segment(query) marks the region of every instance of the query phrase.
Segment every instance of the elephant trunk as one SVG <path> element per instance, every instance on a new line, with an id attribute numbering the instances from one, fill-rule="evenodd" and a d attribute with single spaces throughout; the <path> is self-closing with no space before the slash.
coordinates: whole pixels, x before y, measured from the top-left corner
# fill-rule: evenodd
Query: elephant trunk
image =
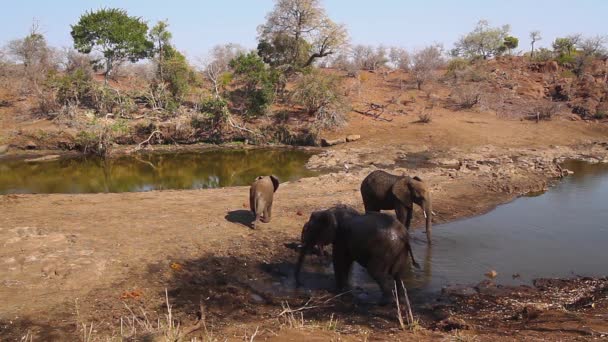
<path id="1" fill-rule="evenodd" d="M 431 244 L 432 219 L 433 214 L 431 200 L 427 200 L 423 202 L 422 207 L 426 221 L 426 226 L 427 244 Z"/>

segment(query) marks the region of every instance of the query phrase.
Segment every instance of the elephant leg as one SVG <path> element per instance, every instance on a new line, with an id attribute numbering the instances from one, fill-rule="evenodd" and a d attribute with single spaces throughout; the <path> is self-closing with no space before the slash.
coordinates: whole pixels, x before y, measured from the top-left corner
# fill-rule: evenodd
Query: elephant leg
<path id="1" fill-rule="evenodd" d="M 382 293 L 382 298 L 379 304 L 384 305 L 388 304 L 392 302 L 392 293 L 393 285 L 389 278 L 387 273 L 383 271 L 383 269 L 379 263 L 374 262 L 369 264 L 367 269 L 370 276 L 379 286 Z"/>
<path id="2" fill-rule="evenodd" d="M 269 203 L 266 208 L 263 215 L 264 215 L 264 223 L 269 223 L 271 219 L 272 209 L 272 203 Z"/>
<path id="3" fill-rule="evenodd" d="M 336 283 L 336 287 L 337 291 L 341 291 L 347 287 L 349 275 L 352 267 L 353 260 L 351 256 L 346 247 L 342 244 L 334 244 L 332 253 L 334 270 Z"/>

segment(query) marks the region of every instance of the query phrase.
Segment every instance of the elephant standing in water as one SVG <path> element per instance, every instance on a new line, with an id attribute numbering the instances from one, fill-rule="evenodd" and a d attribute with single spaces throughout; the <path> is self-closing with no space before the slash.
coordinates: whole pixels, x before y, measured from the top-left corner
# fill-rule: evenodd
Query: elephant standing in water
<path id="1" fill-rule="evenodd" d="M 273 196 L 279 186 L 279 181 L 276 176 L 270 175 L 272 176 L 260 176 L 255 179 L 250 188 L 250 194 L 249 198 L 250 202 L 250 208 L 255 218 L 255 219 L 252 225 L 254 230 L 256 227 L 256 223 L 259 221 L 266 223 L 270 222 L 272 212 Z"/>
<path id="2" fill-rule="evenodd" d="M 398 220 L 409 230 L 413 213 L 413 202 L 421 207 L 425 216 L 426 222 L 426 227 L 427 243 L 431 245 L 432 213 L 432 204 L 430 191 L 425 183 L 418 177 L 401 176 L 393 175 L 381 170 L 376 170 L 369 174 L 363 181 L 361 185 L 361 192 L 366 212 L 380 212 L 380 210 L 389 210 L 394 209 Z"/>
<path id="3" fill-rule="evenodd" d="M 353 261 L 366 268 L 369 274 L 380 286 L 383 296 L 383 302 L 389 301 L 392 296 L 393 281 L 403 281 L 407 271 L 408 257 L 411 256 L 412 264 L 417 267 L 410 245 L 408 232 L 404 229 L 403 225 L 390 215 L 378 213 L 361 214 L 356 210 L 347 206 L 336 206 L 326 210 L 313 212 L 303 228 L 302 235 L 303 246 L 300 252 L 295 271 L 296 287 L 301 285 L 300 272 L 306 253 L 316 245 L 326 245 L 331 243 L 333 247 L 332 257 L 337 291 L 343 290 L 347 285 Z"/>

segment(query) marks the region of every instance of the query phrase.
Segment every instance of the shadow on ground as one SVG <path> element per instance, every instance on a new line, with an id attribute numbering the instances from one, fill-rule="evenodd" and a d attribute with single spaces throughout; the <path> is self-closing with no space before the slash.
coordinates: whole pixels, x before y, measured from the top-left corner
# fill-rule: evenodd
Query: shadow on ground
<path id="1" fill-rule="evenodd" d="M 254 217 L 251 211 L 249 210 L 233 210 L 235 211 L 230 211 L 225 217 L 226 220 L 230 222 L 240 224 L 244 226 L 249 228 L 253 228 Z"/>

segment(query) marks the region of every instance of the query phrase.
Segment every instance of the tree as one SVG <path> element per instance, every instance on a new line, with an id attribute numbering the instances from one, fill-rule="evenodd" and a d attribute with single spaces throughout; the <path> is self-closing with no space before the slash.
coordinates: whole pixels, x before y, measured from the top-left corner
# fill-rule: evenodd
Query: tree
<path id="1" fill-rule="evenodd" d="M 440 67 L 444 62 L 442 55 L 442 48 L 436 44 L 425 48 L 417 52 L 413 56 L 410 69 L 419 90 L 421 89 L 422 84 L 434 78 L 434 71 Z"/>
<path id="2" fill-rule="evenodd" d="M 454 50 L 452 50 L 452 54 L 456 56 L 461 56 L 471 58 L 481 57 L 485 59 L 495 56 L 500 55 L 504 49 L 504 42 L 509 33 L 510 29 L 510 25 L 504 25 L 501 27 L 490 27 L 488 22 L 484 20 L 480 20 L 474 30 L 461 38 L 456 42 Z"/>
<path id="3" fill-rule="evenodd" d="M 374 47 L 369 45 L 358 45 L 352 48 L 352 55 L 353 61 L 356 67 L 361 70 L 375 70 L 382 66 L 384 66 L 388 60 L 386 56 L 386 50 L 383 46 L 379 46 L 374 49 Z"/>
<path id="4" fill-rule="evenodd" d="M 214 95 L 217 99 L 220 95 L 220 88 L 226 86 L 229 80 L 230 61 L 236 58 L 238 55 L 245 54 L 245 50 L 241 45 L 229 43 L 224 45 L 218 45 L 214 47 L 206 58 L 201 61 L 203 65 L 203 72 L 206 78 L 213 84 L 214 91 Z"/>
<path id="5" fill-rule="evenodd" d="M 159 63 L 159 71 L 164 70 L 161 80 L 167 84 L 173 98 L 179 101 L 188 93 L 191 76 L 191 69 L 187 61 L 185 56 L 170 45 L 165 45 L 163 53 L 163 57 Z"/>
<path id="6" fill-rule="evenodd" d="M 570 38 L 568 37 L 564 37 L 566 38 L 556 38 L 553 43 L 552 46 L 555 52 L 561 56 L 565 55 L 570 56 L 575 49 L 575 45 L 574 41 Z"/>
<path id="7" fill-rule="evenodd" d="M 247 54 L 241 54 L 228 63 L 232 69 L 237 81 L 242 86 L 236 91 L 242 93 L 245 100 L 245 109 L 247 114 L 256 115 L 264 113 L 274 100 L 275 92 L 275 86 L 279 77 L 276 72 L 268 67 L 261 58 L 254 51 Z"/>
<path id="8" fill-rule="evenodd" d="M 513 49 L 517 48 L 518 46 L 519 41 L 518 38 L 512 36 L 508 36 L 504 38 L 504 40 L 503 44 L 505 48 L 509 50 L 509 54 L 511 54 Z"/>
<path id="9" fill-rule="evenodd" d="M 88 12 L 81 16 L 78 23 L 72 26 L 71 35 L 74 41 L 74 48 L 82 53 L 88 54 L 94 51 L 100 52 L 104 61 L 105 70 L 104 74 L 106 83 L 113 69 L 126 61 L 135 62 L 149 56 L 154 45 L 147 37 L 148 25 L 138 17 L 131 17 L 122 9 L 111 8 Z"/>
<path id="10" fill-rule="evenodd" d="M 265 60 L 272 65 L 279 66 L 284 66 L 288 69 L 294 70 L 311 65 L 316 60 L 333 54 L 347 43 L 347 32 L 343 25 L 336 24 L 328 17 L 319 0 L 276 0 L 275 7 L 266 17 L 266 23 L 258 27 L 259 37 L 258 51 Z"/>
<path id="11" fill-rule="evenodd" d="M 410 55 L 406 50 L 402 48 L 392 47 L 389 53 L 389 59 L 393 67 L 397 69 L 408 70 L 410 62 Z"/>
<path id="12" fill-rule="evenodd" d="M 534 44 L 538 41 L 542 40 L 542 37 L 540 31 L 536 30 L 529 32 L 529 36 L 531 40 L 531 57 L 534 58 Z"/>
<path id="13" fill-rule="evenodd" d="M 166 46 L 170 45 L 170 41 L 172 37 L 172 33 L 168 31 L 168 26 L 167 20 L 163 21 L 159 21 L 150 31 L 149 36 L 152 42 L 156 45 L 154 49 L 158 57 L 159 61 L 158 63 L 159 67 L 159 74 L 161 79 L 163 79 L 163 65 L 164 51 Z"/>
<path id="14" fill-rule="evenodd" d="M 326 74 L 316 68 L 301 76 L 295 84 L 291 99 L 294 103 L 303 107 L 309 114 L 315 116 L 315 124 L 320 127 L 329 129 L 341 126 L 346 123 L 346 112 L 348 107 L 340 88 L 340 78 L 331 74 Z"/>
<path id="15" fill-rule="evenodd" d="M 597 36 L 586 38 L 581 40 L 579 44 L 580 49 L 583 54 L 587 56 L 595 56 L 602 55 L 606 53 L 606 49 L 605 45 L 607 41 L 607 37 L 605 36 L 597 35 Z"/>

